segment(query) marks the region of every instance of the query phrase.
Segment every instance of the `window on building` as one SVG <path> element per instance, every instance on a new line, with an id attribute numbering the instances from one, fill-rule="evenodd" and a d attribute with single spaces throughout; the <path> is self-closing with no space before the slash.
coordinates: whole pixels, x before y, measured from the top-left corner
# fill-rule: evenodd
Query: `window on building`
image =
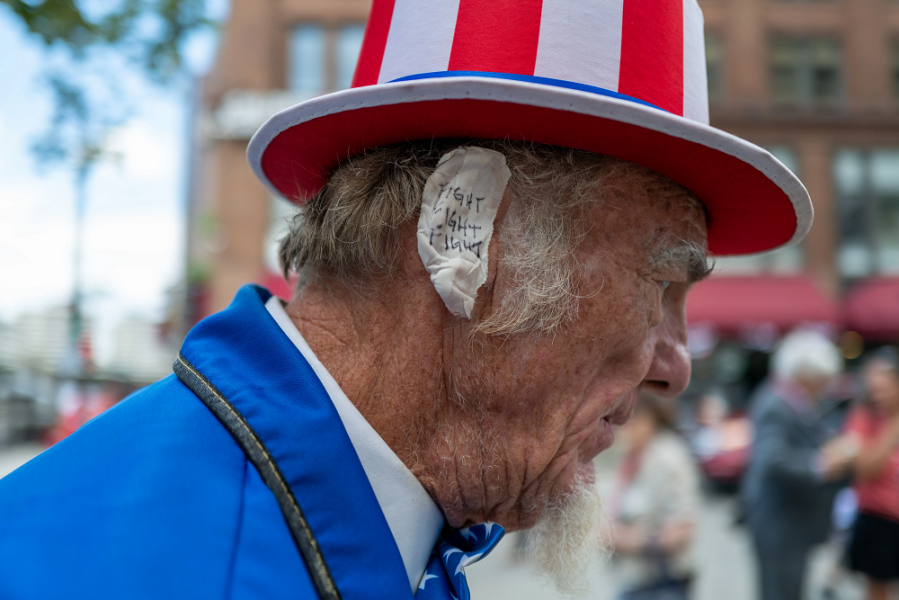
<path id="1" fill-rule="evenodd" d="M 288 85 L 290 90 L 306 95 L 313 96 L 325 92 L 326 83 L 325 74 L 326 40 L 325 32 L 320 25 L 305 24 L 296 27 L 291 31 L 289 47 L 289 62 Z"/>
<path id="2" fill-rule="evenodd" d="M 837 198 L 839 237 L 840 243 L 838 255 L 839 268 L 844 277 L 851 278 L 865 277 L 874 274 L 899 274 L 899 148 L 866 150 L 854 148 L 842 148 L 835 153 L 833 168 Z"/>
<path id="3" fill-rule="evenodd" d="M 361 48 L 365 29 L 365 25 L 359 24 L 341 27 L 337 33 L 336 60 L 336 85 L 338 89 L 346 89 L 350 87 Z"/>
<path id="4" fill-rule="evenodd" d="M 837 40 L 829 38 L 794 38 L 780 37 L 772 40 L 770 48 L 770 71 L 772 96 L 775 103 L 782 105 L 823 107 L 836 105 L 842 100 L 841 49 Z"/>
<path id="5" fill-rule="evenodd" d="M 715 273 L 726 276 L 750 276 L 764 274 L 787 275 L 795 275 L 802 271 L 804 264 L 804 251 L 801 244 L 757 255 L 716 259 Z M 766 149 L 795 174 L 799 175 L 799 163 L 795 150 L 789 145 L 771 145 Z"/>
<path id="6" fill-rule="evenodd" d="M 721 100 L 723 88 L 722 77 L 722 52 L 720 39 L 716 34 L 707 32 L 705 35 L 705 49 L 707 68 L 707 75 L 709 102 L 714 103 Z"/>

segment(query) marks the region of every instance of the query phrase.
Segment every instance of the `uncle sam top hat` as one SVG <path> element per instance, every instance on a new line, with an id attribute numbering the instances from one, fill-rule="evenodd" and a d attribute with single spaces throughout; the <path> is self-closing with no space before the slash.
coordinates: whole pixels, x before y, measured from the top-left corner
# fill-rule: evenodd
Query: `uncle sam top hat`
<path id="1" fill-rule="evenodd" d="M 267 121 L 249 142 L 248 157 L 254 172 L 271 190 L 299 204 L 320 190 L 339 163 L 368 149 L 404 141 L 456 137 L 523 140 L 591 151 L 640 164 L 687 187 L 707 206 L 709 250 L 716 255 L 748 254 L 799 242 L 809 230 L 814 212 L 806 189 L 791 172 L 764 149 L 709 126 L 702 14 L 696 0 L 374 0 L 351 89 L 315 98 L 282 111 Z"/>

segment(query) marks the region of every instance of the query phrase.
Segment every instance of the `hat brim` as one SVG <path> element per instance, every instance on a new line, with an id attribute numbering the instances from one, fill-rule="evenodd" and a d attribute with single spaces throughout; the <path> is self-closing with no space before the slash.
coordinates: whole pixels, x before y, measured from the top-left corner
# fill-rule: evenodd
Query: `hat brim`
<path id="1" fill-rule="evenodd" d="M 448 77 L 391 83 L 357 88 L 322 96 L 287 109 L 271 117 L 251 139 L 247 152 L 252 169 L 270 190 L 298 204 L 319 191 L 335 168 L 347 158 L 371 148 L 407 141 L 457 137 L 522 140 L 596 152 L 643 165 L 691 190 L 707 206 L 709 251 L 718 256 L 752 254 L 800 242 L 811 226 L 813 211 L 807 190 L 793 173 L 764 149 L 727 133 L 656 108 L 588 92 L 518 81 L 475 77 Z"/>

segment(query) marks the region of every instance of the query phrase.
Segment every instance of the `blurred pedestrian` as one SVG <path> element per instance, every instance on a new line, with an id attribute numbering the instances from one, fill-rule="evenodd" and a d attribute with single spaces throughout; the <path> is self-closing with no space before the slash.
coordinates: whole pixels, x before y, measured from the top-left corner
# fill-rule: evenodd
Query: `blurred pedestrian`
<path id="1" fill-rule="evenodd" d="M 699 468 L 713 491 L 728 493 L 737 491 L 741 477 L 746 467 L 752 436 L 752 429 L 748 417 L 742 413 L 731 414 L 728 403 L 720 393 L 708 392 L 698 399 L 694 426 L 688 430 L 687 436 L 692 450 L 697 459 Z"/>
<path id="2" fill-rule="evenodd" d="M 643 392 L 631 420 L 619 430 L 619 438 L 627 447 L 627 453 L 619 469 L 617 489 L 611 507 L 614 525 L 611 537 L 614 542 L 616 567 L 622 586 L 621 600 L 679 600 L 687 597 L 694 571 L 693 544 L 698 511 L 700 488 L 698 473 L 686 443 L 673 429 L 674 408 L 666 401 Z"/>
<path id="3" fill-rule="evenodd" d="M 753 539 L 760 570 L 760 587 L 762 600 L 800 600 L 809 552 L 816 545 L 825 542 L 829 533 L 833 500 L 840 486 L 839 480 L 847 470 L 849 459 L 845 454 L 836 450 L 839 441 L 834 442 L 841 424 L 833 419 L 834 402 L 828 395 L 828 389 L 842 371 L 842 358 L 837 349 L 827 338 L 817 332 L 801 331 L 786 336 L 773 356 L 773 378 L 756 398 L 752 411 L 753 426 L 756 433 L 743 486 L 743 500 L 746 519 Z"/>
<path id="4" fill-rule="evenodd" d="M 899 358 L 893 351 L 881 351 L 868 361 L 863 373 L 867 400 L 851 414 L 846 427 L 847 437 L 857 450 L 854 462 L 854 486 L 858 500 L 859 514 L 854 526 L 848 552 L 850 568 L 866 575 L 869 600 L 886 600 L 899 579 Z"/>
<path id="5" fill-rule="evenodd" d="M 839 588 L 847 573 L 845 557 L 853 526 L 857 516 L 857 497 L 855 491 L 850 485 L 841 489 L 835 496 L 832 512 L 832 531 L 827 543 L 831 560 L 824 576 L 824 583 L 821 596 L 824 600 L 836 600 L 839 596 Z"/>
<path id="6" fill-rule="evenodd" d="M 696 407 L 694 428 L 690 433 L 690 444 L 696 456 L 701 460 L 713 457 L 719 453 L 722 447 L 722 434 L 721 427 L 729 413 L 727 401 L 718 393 L 708 392 L 699 397 Z"/>

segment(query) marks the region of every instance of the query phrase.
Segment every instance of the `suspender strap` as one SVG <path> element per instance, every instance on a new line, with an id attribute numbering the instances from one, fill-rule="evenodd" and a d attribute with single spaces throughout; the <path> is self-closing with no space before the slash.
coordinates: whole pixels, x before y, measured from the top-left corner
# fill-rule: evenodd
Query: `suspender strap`
<path id="1" fill-rule="evenodd" d="M 180 353 L 173 366 L 174 372 L 181 382 L 201 400 L 231 434 L 248 459 L 257 469 L 263 480 L 275 496 L 293 538 L 310 575 L 313 584 L 321 600 L 340 600 L 341 596 L 327 565 L 320 547 L 296 499 L 271 454 L 246 420 L 224 395 Z"/>

